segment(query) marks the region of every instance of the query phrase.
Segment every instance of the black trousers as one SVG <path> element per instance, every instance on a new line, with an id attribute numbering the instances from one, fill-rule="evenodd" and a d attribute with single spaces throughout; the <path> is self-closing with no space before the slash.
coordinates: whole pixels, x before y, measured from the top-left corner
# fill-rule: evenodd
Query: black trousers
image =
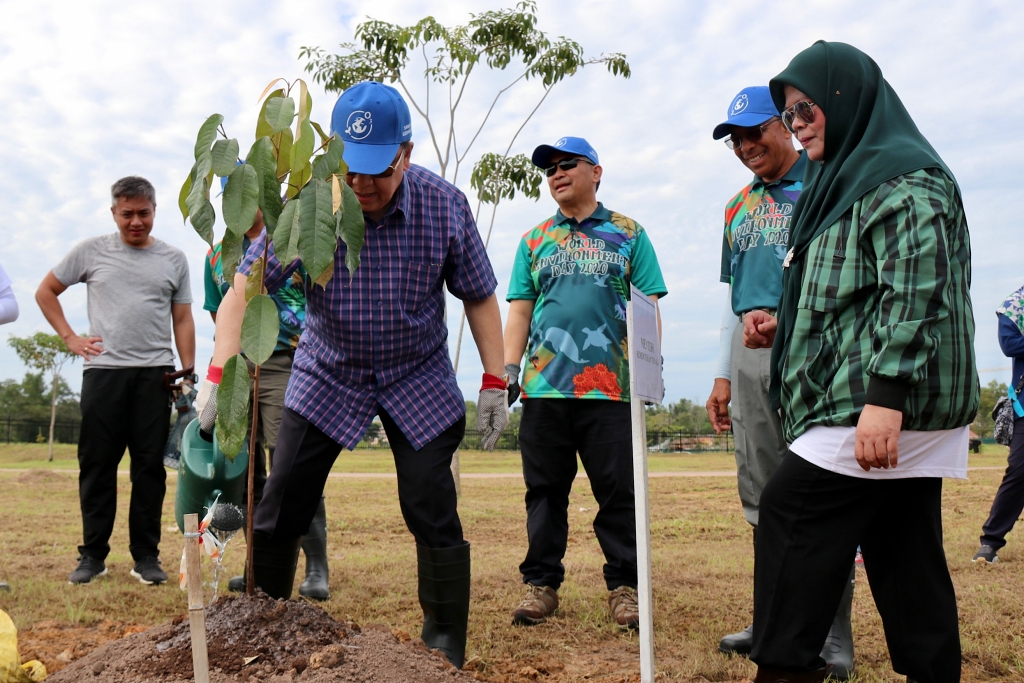
<path id="1" fill-rule="evenodd" d="M 297 538 L 307 533 L 323 492 L 329 472 L 342 447 L 295 411 L 285 407 L 275 450 L 273 464 L 254 517 L 254 530 L 276 539 Z M 434 548 L 455 547 L 464 543 L 462 526 L 457 512 L 457 496 L 450 468 L 451 460 L 465 433 L 465 416 L 417 451 L 386 412 L 381 408 L 379 414 L 395 459 L 400 507 L 407 526 L 419 545 Z"/>
<path id="2" fill-rule="evenodd" d="M 1005 536 L 1010 532 L 1024 509 L 1024 418 L 1017 418 L 1014 422 L 1013 436 L 1011 441 L 1007 468 L 992 504 L 990 515 L 982 530 L 981 543 L 991 546 L 997 550 L 1006 545 Z"/>
<path id="3" fill-rule="evenodd" d="M 917 478 L 893 480 L 860 479 L 823 470 L 790 451 L 762 493 L 755 565 L 754 638 L 751 659 L 761 666 L 791 671 L 809 671 L 825 666 L 818 654 L 834 619 L 857 546 L 861 546 L 869 584 L 882 622 L 894 670 L 921 683 L 953 683 L 960 680 L 961 656 L 956 600 L 943 549 L 941 517 L 941 478 Z"/>
<path id="4" fill-rule="evenodd" d="M 583 464 L 599 507 L 593 523 L 593 528 L 606 559 L 603 572 L 609 590 L 625 585 L 637 587 L 637 568 L 630 404 L 618 401 L 575 399 L 540 399 L 524 400 L 520 436 L 524 478 L 527 489 L 525 497 L 529 546 L 526 557 L 519 567 L 524 583 L 547 586 L 557 590 L 563 581 L 565 571 L 562 562 L 567 548 L 569 495 L 577 472 L 577 452 Z"/>
<path id="5" fill-rule="evenodd" d="M 130 459 L 130 480 L 132 484 L 128 518 L 131 555 L 136 560 L 157 556 L 161 532 L 161 516 L 166 487 L 166 474 L 162 459 L 170 428 L 169 394 L 163 388 L 163 373 L 173 371 L 173 367 L 88 369 L 83 374 L 81 397 L 82 423 L 78 448 L 80 501 L 83 521 L 83 545 L 79 546 L 79 554 L 104 560 L 110 551 L 109 540 L 115 521 L 117 497 L 117 467 L 127 447 Z"/>

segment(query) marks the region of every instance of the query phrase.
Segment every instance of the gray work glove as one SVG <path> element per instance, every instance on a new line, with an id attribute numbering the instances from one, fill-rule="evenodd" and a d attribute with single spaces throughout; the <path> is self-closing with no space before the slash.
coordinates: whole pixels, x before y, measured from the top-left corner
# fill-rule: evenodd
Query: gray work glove
<path id="1" fill-rule="evenodd" d="M 494 449 L 500 436 L 508 422 L 507 384 L 503 379 L 485 373 L 483 386 L 478 397 L 477 410 L 477 429 L 482 438 L 481 443 L 483 449 L 490 451 Z M 496 388 L 501 384 L 503 388 Z"/>
<path id="2" fill-rule="evenodd" d="M 521 395 L 521 387 L 519 383 L 520 367 L 518 364 L 506 364 L 505 369 L 508 379 L 508 385 L 507 389 L 508 395 L 508 405 L 511 407 Z"/>
<path id="3" fill-rule="evenodd" d="M 217 416 L 217 393 L 219 385 L 207 378 L 203 380 L 195 404 L 200 426 L 200 436 L 211 442 Z"/>

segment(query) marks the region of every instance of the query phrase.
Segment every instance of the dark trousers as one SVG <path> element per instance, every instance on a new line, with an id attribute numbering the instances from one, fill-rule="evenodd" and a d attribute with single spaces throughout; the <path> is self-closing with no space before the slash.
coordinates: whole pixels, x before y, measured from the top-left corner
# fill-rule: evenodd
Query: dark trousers
<path id="1" fill-rule="evenodd" d="M 1024 418 L 1017 418 L 1014 422 L 1013 436 L 1011 441 L 1007 468 L 992 504 L 990 515 L 982 530 L 981 543 L 990 546 L 998 550 L 1006 544 L 1005 537 L 1011 530 L 1024 509 Z"/>
<path id="2" fill-rule="evenodd" d="M 117 495 L 117 467 L 127 447 L 130 459 L 131 494 L 128 519 L 131 555 L 136 560 L 157 556 L 161 532 L 161 516 L 166 487 L 166 475 L 162 458 L 170 427 L 169 396 L 163 386 L 163 373 L 173 371 L 173 366 L 156 368 L 88 369 L 83 374 L 81 397 L 82 422 L 78 448 L 80 501 L 83 521 L 83 545 L 79 546 L 79 554 L 104 560 L 110 551 L 109 540 L 115 522 Z"/>
<path id="3" fill-rule="evenodd" d="M 286 407 L 283 414 L 274 455 L 274 461 L 263 492 L 263 498 L 255 511 L 254 530 L 275 539 L 297 538 L 306 534 L 320 501 L 329 472 L 342 447 L 303 417 Z M 379 414 L 395 459 L 400 507 L 407 526 L 418 544 L 432 548 L 454 547 L 464 544 L 462 527 L 457 512 L 457 496 L 450 468 L 451 460 L 465 433 L 465 416 L 420 449 L 415 450 L 393 419 L 381 408 Z"/>
<path id="4" fill-rule="evenodd" d="M 894 670 L 921 683 L 952 683 L 960 680 L 961 656 L 956 600 L 942 545 L 941 504 L 941 478 L 885 480 L 863 479 L 828 472 L 789 452 L 761 496 L 755 567 L 754 637 L 751 659 L 760 666 L 791 671 L 810 671 L 825 666 L 819 654 L 837 610 L 858 544 L 862 549 L 867 576 L 883 626 Z"/>
<path id="5" fill-rule="evenodd" d="M 593 528 L 606 559 L 603 572 L 609 590 L 625 585 L 637 587 L 637 568 L 630 404 L 616 401 L 576 399 L 540 399 L 524 400 L 520 432 L 523 472 L 527 490 L 525 497 L 529 546 L 526 557 L 519 567 L 524 582 L 558 589 L 564 579 L 563 558 L 567 548 L 569 495 L 577 470 L 577 452 L 582 462 L 599 507 L 593 523 Z"/>

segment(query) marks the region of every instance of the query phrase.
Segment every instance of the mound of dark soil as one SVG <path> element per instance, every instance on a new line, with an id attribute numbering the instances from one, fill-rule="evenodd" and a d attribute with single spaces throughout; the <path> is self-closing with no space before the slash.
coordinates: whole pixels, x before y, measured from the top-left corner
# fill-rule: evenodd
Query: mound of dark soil
<path id="1" fill-rule="evenodd" d="M 351 622 L 339 623 L 318 607 L 302 601 L 276 601 L 259 592 L 254 596 L 234 596 L 223 598 L 207 611 L 206 622 L 209 663 L 212 683 L 326 683 L 330 682 L 387 683 L 467 681 L 473 679 L 449 665 L 442 655 L 428 651 L 419 640 L 403 643 L 385 626 L 362 628 Z M 113 683 L 182 683 L 194 681 L 189 623 L 183 616 L 167 624 L 109 643 L 47 678 L 50 683 L 74 682 Z"/>

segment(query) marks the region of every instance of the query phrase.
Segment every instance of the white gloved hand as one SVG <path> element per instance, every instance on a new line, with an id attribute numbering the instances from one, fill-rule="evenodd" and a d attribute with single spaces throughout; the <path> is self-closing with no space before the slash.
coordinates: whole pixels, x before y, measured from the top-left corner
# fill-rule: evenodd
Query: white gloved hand
<path id="1" fill-rule="evenodd" d="M 217 412 L 217 397 L 218 385 L 208 378 L 203 381 L 195 403 L 195 407 L 199 417 L 200 430 L 208 434 L 212 434 L 216 422 Z"/>
<path id="2" fill-rule="evenodd" d="M 489 451 L 494 450 L 498 440 L 508 423 L 508 389 L 484 388 L 479 394 L 477 406 L 477 429 L 482 438 L 481 443 L 483 448 Z"/>

